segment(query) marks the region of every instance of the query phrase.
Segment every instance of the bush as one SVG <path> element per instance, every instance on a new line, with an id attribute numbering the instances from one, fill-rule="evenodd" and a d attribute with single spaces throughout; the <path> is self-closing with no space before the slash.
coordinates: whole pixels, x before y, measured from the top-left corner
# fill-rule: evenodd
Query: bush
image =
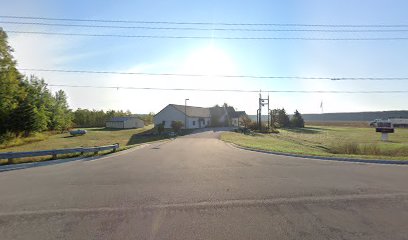
<path id="1" fill-rule="evenodd" d="M 15 138 L 15 134 L 12 134 L 14 133 L 8 131 L 8 132 L 5 133 L 0 135 L 0 144 L 9 142 L 10 141 L 14 138 Z"/>
<path id="2" fill-rule="evenodd" d="M 172 121 L 171 126 L 174 131 L 174 132 L 179 133 L 181 129 L 184 125 L 182 121 Z"/>
<path id="3" fill-rule="evenodd" d="M 164 125 L 162 122 L 161 124 L 157 124 L 155 127 L 159 136 L 160 135 L 164 132 Z"/>
<path id="4" fill-rule="evenodd" d="M 257 123 L 252 121 L 252 122 L 249 123 L 247 127 L 249 129 L 253 131 L 258 130 L 258 126 Z"/>

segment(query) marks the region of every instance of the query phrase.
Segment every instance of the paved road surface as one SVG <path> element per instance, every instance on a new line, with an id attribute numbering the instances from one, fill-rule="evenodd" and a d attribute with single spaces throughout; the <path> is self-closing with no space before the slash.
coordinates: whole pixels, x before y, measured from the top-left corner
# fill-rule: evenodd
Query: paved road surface
<path id="1" fill-rule="evenodd" d="M 184 137 L 165 143 L 157 143 L 147 147 L 91 161 L 78 161 L 61 164 L 0 173 L 0 239 L 190 239 L 386 239 L 408 239 L 408 166 L 400 166 L 350 163 L 304 159 L 264 154 L 235 149 L 217 139 L 219 132 L 205 132 Z"/>

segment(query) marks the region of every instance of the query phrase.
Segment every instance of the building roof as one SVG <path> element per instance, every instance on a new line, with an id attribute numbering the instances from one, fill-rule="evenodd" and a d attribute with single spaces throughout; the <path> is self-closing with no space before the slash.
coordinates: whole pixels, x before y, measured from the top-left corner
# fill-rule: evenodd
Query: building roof
<path id="1" fill-rule="evenodd" d="M 233 118 L 239 118 L 247 115 L 245 111 L 236 111 L 232 113 L 231 113 L 230 117 Z"/>
<path id="2" fill-rule="evenodd" d="M 227 114 L 224 107 L 216 106 L 212 107 L 211 106 L 210 111 L 211 115 L 216 116 L 220 116 L 220 117 L 225 115 Z"/>
<path id="3" fill-rule="evenodd" d="M 172 106 L 183 113 L 190 117 L 195 117 L 210 118 L 210 109 L 208 108 L 198 107 L 190 106 L 186 106 L 186 107 L 183 105 L 169 104 Z M 185 111 L 185 110 L 187 110 L 187 115 Z"/>
<path id="4" fill-rule="evenodd" d="M 246 115 L 246 112 L 244 111 L 237 111 L 231 106 L 226 107 L 222 106 L 214 106 L 216 107 L 211 107 L 210 110 L 211 114 L 215 116 L 225 117 L 226 115 L 231 118 L 238 118 Z"/>
<path id="5" fill-rule="evenodd" d="M 107 122 L 124 122 L 131 119 L 138 118 L 133 116 L 128 116 L 126 117 L 114 117 L 108 120 Z"/>

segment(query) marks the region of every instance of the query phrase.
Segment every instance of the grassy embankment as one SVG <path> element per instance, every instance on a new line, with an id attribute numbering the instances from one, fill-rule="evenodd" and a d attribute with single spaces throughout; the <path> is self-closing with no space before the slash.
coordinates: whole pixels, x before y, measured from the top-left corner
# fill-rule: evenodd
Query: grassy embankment
<path id="1" fill-rule="evenodd" d="M 153 125 L 138 129 L 132 129 L 120 130 L 101 128 L 85 128 L 88 132 L 86 135 L 73 137 L 68 133 L 59 134 L 43 133 L 39 133 L 24 139 L 16 139 L 0 145 L 0 152 L 9 152 L 28 151 L 45 150 L 67 148 L 101 146 L 119 143 L 121 149 L 125 149 L 137 144 L 159 140 L 164 139 L 164 137 L 157 136 L 147 137 L 142 137 L 139 135 L 153 131 Z M 15 159 L 14 163 L 24 162 L 50 160 L 50 157 L 42 157 L 40 158 L 33 158 Z M 0 160 L 0 164 L 4 164 L 8 160 Z M 78 154 L 71 155 L 73 154 L 64 157 L 78 156 Z"/>
<path id="2" fill-rule="evenodd" d="M 226 133 L 221 136 L 222 140 L 246 147 L 277 152 L 290 153 L 304 155 L 335 157 L 349 157 L 354 158 L 408 160 L 408 129 L 396 129 L 396 133 L 390 135 L 389 142 L 384 142 L 380 141 L 380 134 L 375 132 L 375 129 L 366 127 L 311 126 L 303 129 L 280 129 L 278 134 L 255 134 L 254 136 L 235 133 Z"/>

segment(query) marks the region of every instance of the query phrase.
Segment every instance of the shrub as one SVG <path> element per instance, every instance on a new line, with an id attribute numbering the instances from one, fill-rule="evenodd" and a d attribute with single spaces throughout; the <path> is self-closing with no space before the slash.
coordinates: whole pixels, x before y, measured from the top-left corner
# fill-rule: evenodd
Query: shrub
<path id="1" fill-rule="evenodd" d="M 304 128 L 305 124 L 304 120 L 302 116 L 298 111 L 299 110 L 296 110 L 290 121 L 290 126 L 296 128 Z"/>
<path id="2" fill-rule="evenodd" d="M 174 132 L 179 133 L 181 129 L 184 125 L 182 121 L 172 121 L 171 126 L 174 131 Z"/>
<path id="3" fill-rule="evenodd" d="M 159 135 L 161 135 L 164 131 L 164 124 L 162 123 L 158 124 L 155 126 L 155 127 Z"/>
<path id="4" fill-rule="evenodd" d="M 252 122 L 249 123 L 247 127 L 249 129 L 253 131 L 258 130 L 258 126 L 257 123 L 252 121 Z"/>

